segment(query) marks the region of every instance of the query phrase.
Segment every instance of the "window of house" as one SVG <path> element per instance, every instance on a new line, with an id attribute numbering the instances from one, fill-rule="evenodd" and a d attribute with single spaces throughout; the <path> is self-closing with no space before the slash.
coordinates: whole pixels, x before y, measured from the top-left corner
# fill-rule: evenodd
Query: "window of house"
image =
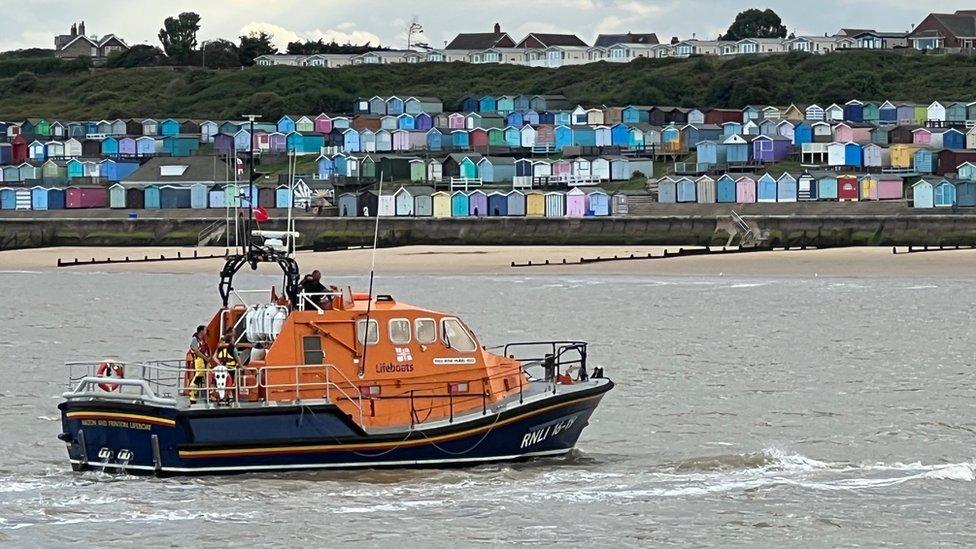
<path id="1" fill-rule="evenodd" d="M 425 344 L 429 344 L 433 343 L 437 340 L 436 323 L 433 319 L 424 318 L 415 320 L 415 337 L 418 343 Z"/>
<path id="2" fill-rule="evenodd" d="M 378 341 L 378 324 L 376 320 L 369 320 L 369 327 L 367 332 L 365 319 L 359 319 L 356 324 L 356 343 L 362 345 L 365 335 L 366 343 L 370 345 L 375 345 Z"/>
<path id="3" fill-rule="evenodd" d="M 401 318 L 396 319 L 391 319 L 389 322 L 389 338 L 391 343 L 396 344 L 406 344 L 411 342 L 411 328 L 409 320 Z"/>
<path id="4" fill-rule="evenodd" d="M 461 352 L 472 352 L 476 350 L 477 346 L 473 338 L 456 318 L 447 318 L 442 321 L 442 337 L 445 344 L 447 346 Z"/>
<path id="5" fill-rule="evenodd" d="M 303 337 L 303 344 L 304 364 L 320 364 L 324 363 L 324 355 L 320 336 L 314 335 L 316 336 L 307 336 Z"/>

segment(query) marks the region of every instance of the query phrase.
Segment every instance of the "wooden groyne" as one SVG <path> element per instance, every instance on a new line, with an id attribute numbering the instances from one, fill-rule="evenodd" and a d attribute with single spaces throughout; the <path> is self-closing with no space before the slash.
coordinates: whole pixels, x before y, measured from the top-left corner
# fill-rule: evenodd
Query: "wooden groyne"
<path id="1" fill-rule="evenodd" d="M 607 256 L 585 257 L 580 257 L 578 261 L 563 259 L 556 261 L 546 259 L 539 261 L 530 261 L 522 263 L 512 261 L 510 266 L 514 268 L 527 267 L 584 265 L 598 263 L 626 261 L 641 261 L 666 259 L 684 257 L 725 255 L 761 252 L 797 250 L 817 249 L 813 246 L 801 245 L 792 247 L 788 246 L 777 247 L 771 246 L 755 246 L 740 248 L 735 247 L 731 248 L 725 247 L 679 248 L 675 251 L 665 249 L 659 256 L 652 253 Z"/>

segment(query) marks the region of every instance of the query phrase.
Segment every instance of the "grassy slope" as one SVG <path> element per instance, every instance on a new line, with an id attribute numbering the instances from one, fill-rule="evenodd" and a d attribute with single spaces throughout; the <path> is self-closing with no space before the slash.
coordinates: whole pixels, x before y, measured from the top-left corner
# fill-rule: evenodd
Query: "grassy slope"
<path id="1" fill-rule="evenodd" d="M 348 112 L 355 97 L 390 94 L 438 96 L 453 110 L 465 94 L 564 93 L 571 101 L 586 104 L 666 104 L 741 108 L 746 104 L 832 103 L 852 98 L 930 101 L 935 99 L 970 100 L 976 95 L 976 57 L 853 51 L 820 56 L 805 54 L 742 57 L 731 59 L 704 58 L 655 60 L 643 59 L 627 64 L 600 63 L 553 70 L 521 67 L 454 64 L 394 65 L 382 67 L 350 67 L 334 70 L 281 67 L 202 72 L 198 70 L 98 70 L 90 73 L 73 66 L 51 67 L 49 61 L 37 68 L 38 81 L 31 91 L 17 91 L 15 74 L 29 65 L 10 66 L 16 61 L 0 61 L 0 118 L 17 119 L 30 116 L 91 119 L 137 116 L 213 118 L 235 118 L 245 111 L 256 111 L 272 118 L 284 113 Z"/>

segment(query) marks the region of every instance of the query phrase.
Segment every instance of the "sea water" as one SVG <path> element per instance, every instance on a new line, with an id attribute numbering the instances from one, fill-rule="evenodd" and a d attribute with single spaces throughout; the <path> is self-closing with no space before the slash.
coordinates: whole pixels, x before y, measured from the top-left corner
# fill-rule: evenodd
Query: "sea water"
<path id="1" fill-rule="evenodd" d="M 634 276 L 379 276 L 377 290 L 416 305 L 459 313 L 487 346 L 511 341 L 578 338 L 590 341 L 589 359 L 618 383 L 591 419 L 574 452 L 566 458 L 448 470 L 329 471 L 163 479 L 70 472 L 56 408 L 66 377 L 63 361 L 113 358 L 133 360 L 181 358 L 194 327 L 208 320 L 218 304 L 216 275 L 63 272 L 0 273 L 0 545 L 149 545 L 244 546 L 262 540 L 284 545 L 444 547 L 523 544 L 581 546 L 918 546 L 975 544 L 976 386 L 973 373 L 976 287 L 968 280 L 654 278 Z M 281 277 L 243 276 L 237 287 L 267 287 Z M 365 287 L 364 278 L 326 279 L 327 283 Z"/>

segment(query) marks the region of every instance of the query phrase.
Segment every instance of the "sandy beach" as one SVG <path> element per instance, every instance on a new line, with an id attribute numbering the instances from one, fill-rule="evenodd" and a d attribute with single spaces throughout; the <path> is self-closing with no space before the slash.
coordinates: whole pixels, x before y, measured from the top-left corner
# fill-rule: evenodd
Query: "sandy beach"
<path id="1" fill-rule="evenodd" d="M 894 255 L 890 247 L 813 250 L 798 250 L 605 262 L 580 265 L 561 265 L 562 261 L 577 262 L 582 257 L 662 256 L 665 249 L 675 252 L 680 247 L 624 246 L 557 246 L 519 247 L 410 246 L 378 250 L 376 260 L 377 272 L 390 275 L 469 274 L 507 275 L 595 273 L 630 275 L 774 277 L 976 277 L 976 250 L 940 251 Z M 134 258 L 200 254 L 223 254 L 224 248 L 43 248 L 0 252 L 0 271 L 52 271 L 57 269 L 57 259 Z M 354 275 L 368 272 L 372 252 L 366 248 L 328 252 L 299 252 L 299 262 L 304 270 L 318 269 L 334 275 Z M 69 267 L 73 270 L 178 273 L 201 273 L 216 272 L 222 263 L 221 258 L 190 261 Z M 543 263 L 547 260 L 552 264 L 512 268 L 511 263 Z"/>

